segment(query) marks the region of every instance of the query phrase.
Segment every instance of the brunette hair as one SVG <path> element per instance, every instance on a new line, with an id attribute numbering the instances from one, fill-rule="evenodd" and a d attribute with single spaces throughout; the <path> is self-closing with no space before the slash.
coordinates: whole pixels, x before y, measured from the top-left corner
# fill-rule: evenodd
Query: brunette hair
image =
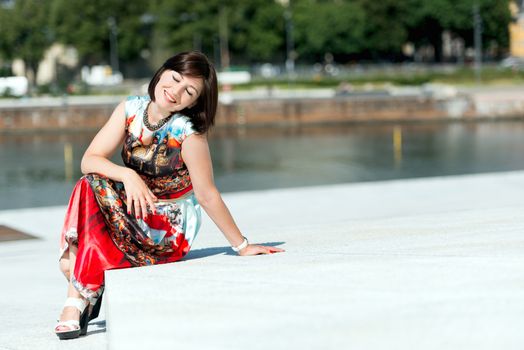
<path id="1" fill-rule="evenodd" d="M 198 98 L 197 102 L 193 107 L 184 109 L 181 113 L 189 117 L 196 131 L 202 134 L 207 132 L 214 123 L 217 108 L 218 92 L 216 72 L 214 67 L 205 55 L 197 51 L 189 51 L 180 53 L 168 59 L 157 71 L 151 80 L 148 87 L 148 93 L 152 101 L 155 101 L 154 90 L 162 74 L 167 70 L 173 70 L 183 75 L 195 78 L 201 78 L 203 81 L 203 88 Z"/>

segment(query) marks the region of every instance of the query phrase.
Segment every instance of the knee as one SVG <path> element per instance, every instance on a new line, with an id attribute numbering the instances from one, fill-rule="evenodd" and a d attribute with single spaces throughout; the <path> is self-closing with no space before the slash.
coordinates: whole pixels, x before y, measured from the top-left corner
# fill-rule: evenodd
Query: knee
<path id="1" fill-rule="evenodd" d="M 68 259 L 60 259 L 59 263 L 59 267 L 62 273 L 69 279 L 70 273 L 70 263 Z"/>

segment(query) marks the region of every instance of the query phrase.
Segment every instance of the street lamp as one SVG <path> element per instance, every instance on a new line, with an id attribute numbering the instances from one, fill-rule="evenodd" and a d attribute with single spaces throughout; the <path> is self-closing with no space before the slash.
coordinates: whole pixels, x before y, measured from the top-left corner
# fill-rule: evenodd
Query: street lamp
<path id="1" fill-rule="evenodd" d="M 295 58 L 296 54 L 294 50 L 293 27 L 291 5 L 291 0 L 282 0 L 281 3 L 285 6 L 284 17 L 285 21 L 286 41 L 286 60 L 285 65 L 288 76 L 294 73 L 295 65 Z"/>
<path id="2" fill-rule="evenodd" d="M 107 23 L 109 28 L 110 50 L 110 61 L 111 67 L 113 71 L 113 75 L 119 72 L 118 51 L 118 43 L 117 38 L 118 30 L 115 18 L 110 16 L 107 20 Z"/>
<path id="3" fill-rule="evenodd" d="M 475 4 L 473 7 L 474 34 L 475 58 L 475 66 L 474 66 L 477 84 L 480 84 L 481 80 L 482 60 L 482 20 L 480 14 L 479 5 Z"/>

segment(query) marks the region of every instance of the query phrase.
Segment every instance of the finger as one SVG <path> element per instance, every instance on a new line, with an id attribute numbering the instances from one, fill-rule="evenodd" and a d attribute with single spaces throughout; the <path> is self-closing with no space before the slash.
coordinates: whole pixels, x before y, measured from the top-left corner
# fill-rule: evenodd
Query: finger
<path id="1" fill-rule="evenodd" d="M 157 201 L 158 199 L 150 189 L 148 192 L 151 197 L 152 197 L 153 201 Z"/>
<path id="2" fill-rule="evenodd" d="M 146 199 L 143 199 L 140 201 L 142 213 L 142 218 L 147 218 L 148 212 L 147 207 L 147 203 L 148 203 Z"/>
<path id="3" fill-rule="evenodd" d="M 269 252 L 271 253 L 284 252 L 285 250 L 281 248 L 273 247 L 269 247 Z"/>
<path id="4" fill-rule="evenodd" d="M 285 250 L 280 248 L 269 246 L 263 246 L 265 249 L 265 254 L 271 254 L 275 253 L 282 252 Z"/>
<path id="5" fill-rule="evenodd" d="M 133 206 L 133 201 L 131 197 L 129 197 L 131 196 L 127 197 L 127 212 L 130 216 L 132 214 Z"/>
<path id="6" fill-rule="evenodd" d="M 156 209 L 155 202 L 156 197 L 146 196 L 147 204 L 148 204 L 151 211 L 154 215 L 156 213 Z"/>
<path id="7" fill-rule="evenodd" d="M 134 199 L 134 210 L 135 216 L 137 219 L 140 218 L 140 204 L 137 198 L 135 201 Z"/>

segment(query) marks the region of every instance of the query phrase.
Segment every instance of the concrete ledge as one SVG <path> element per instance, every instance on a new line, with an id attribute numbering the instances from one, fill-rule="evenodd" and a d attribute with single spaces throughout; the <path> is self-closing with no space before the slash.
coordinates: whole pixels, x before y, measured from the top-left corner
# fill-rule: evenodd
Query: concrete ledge
<path id="1" fill-rule="evenodd" d="M 231 254 L 225 240 L 207 218 L 192 250 L 185 260 L 172 264 L 107 272 L 107 292 L 101 317 L 90 324 L 88 337 L 61 343 L 51 331 L 65 297 L 65 280 L 57 269 L 58 237 L 66 207 L 0 211 L 0 223 L 41 239 L 0 243 L 0 272 L 3 282 L 0 319 L 0 349 L 142 349 L 146 346 L 192 349 L 298 348 L 309 349 L 522 349 L 524 341 L 520 327 L 524 306 L 524 286 L 521 282 L 524 271 L 523 239 L 524 225 L 524 172 L 502 173 L 234 193 L 223 195 L 245 234 L 254 242 L 277 244 L 288 252 L 269 256 L 239 257 Z"/>
<path id="2" fill-rule="evenodd" d="M 238 217 L 250 216 L 247 235 L 259 241 L 284 247 L 288 252 L 270 256 L 238 257 L 204 230 L 198 244 L 185 260 L 175 264 L 107 272 L 108 338 L 110 349 L 137 349 L 151 344 L 188 349 L 295 349 L 342 349 L 350 347 L 357 349 L 518 349 L 524 342 L 517 325 L 524 308 L 523 286 L 516 282 L 524 271 L 521 234 L 524 230 L 523 204 L 514 202 L 514 196 L 524 194 L 521 184 L 501 192 L 499 185 L 524 181 L 523 174 L 504 174 L 326 187 L 297 190 L 270 191 L 264 195 L 246 193 L 234 195 L 230 199 L 232 208 L 243 202 L 242 209 L 235 208 Z M 485 196 L 479 203 L 479 192 Z M 499 187 L 496 197 L 493 186 Z"/>

